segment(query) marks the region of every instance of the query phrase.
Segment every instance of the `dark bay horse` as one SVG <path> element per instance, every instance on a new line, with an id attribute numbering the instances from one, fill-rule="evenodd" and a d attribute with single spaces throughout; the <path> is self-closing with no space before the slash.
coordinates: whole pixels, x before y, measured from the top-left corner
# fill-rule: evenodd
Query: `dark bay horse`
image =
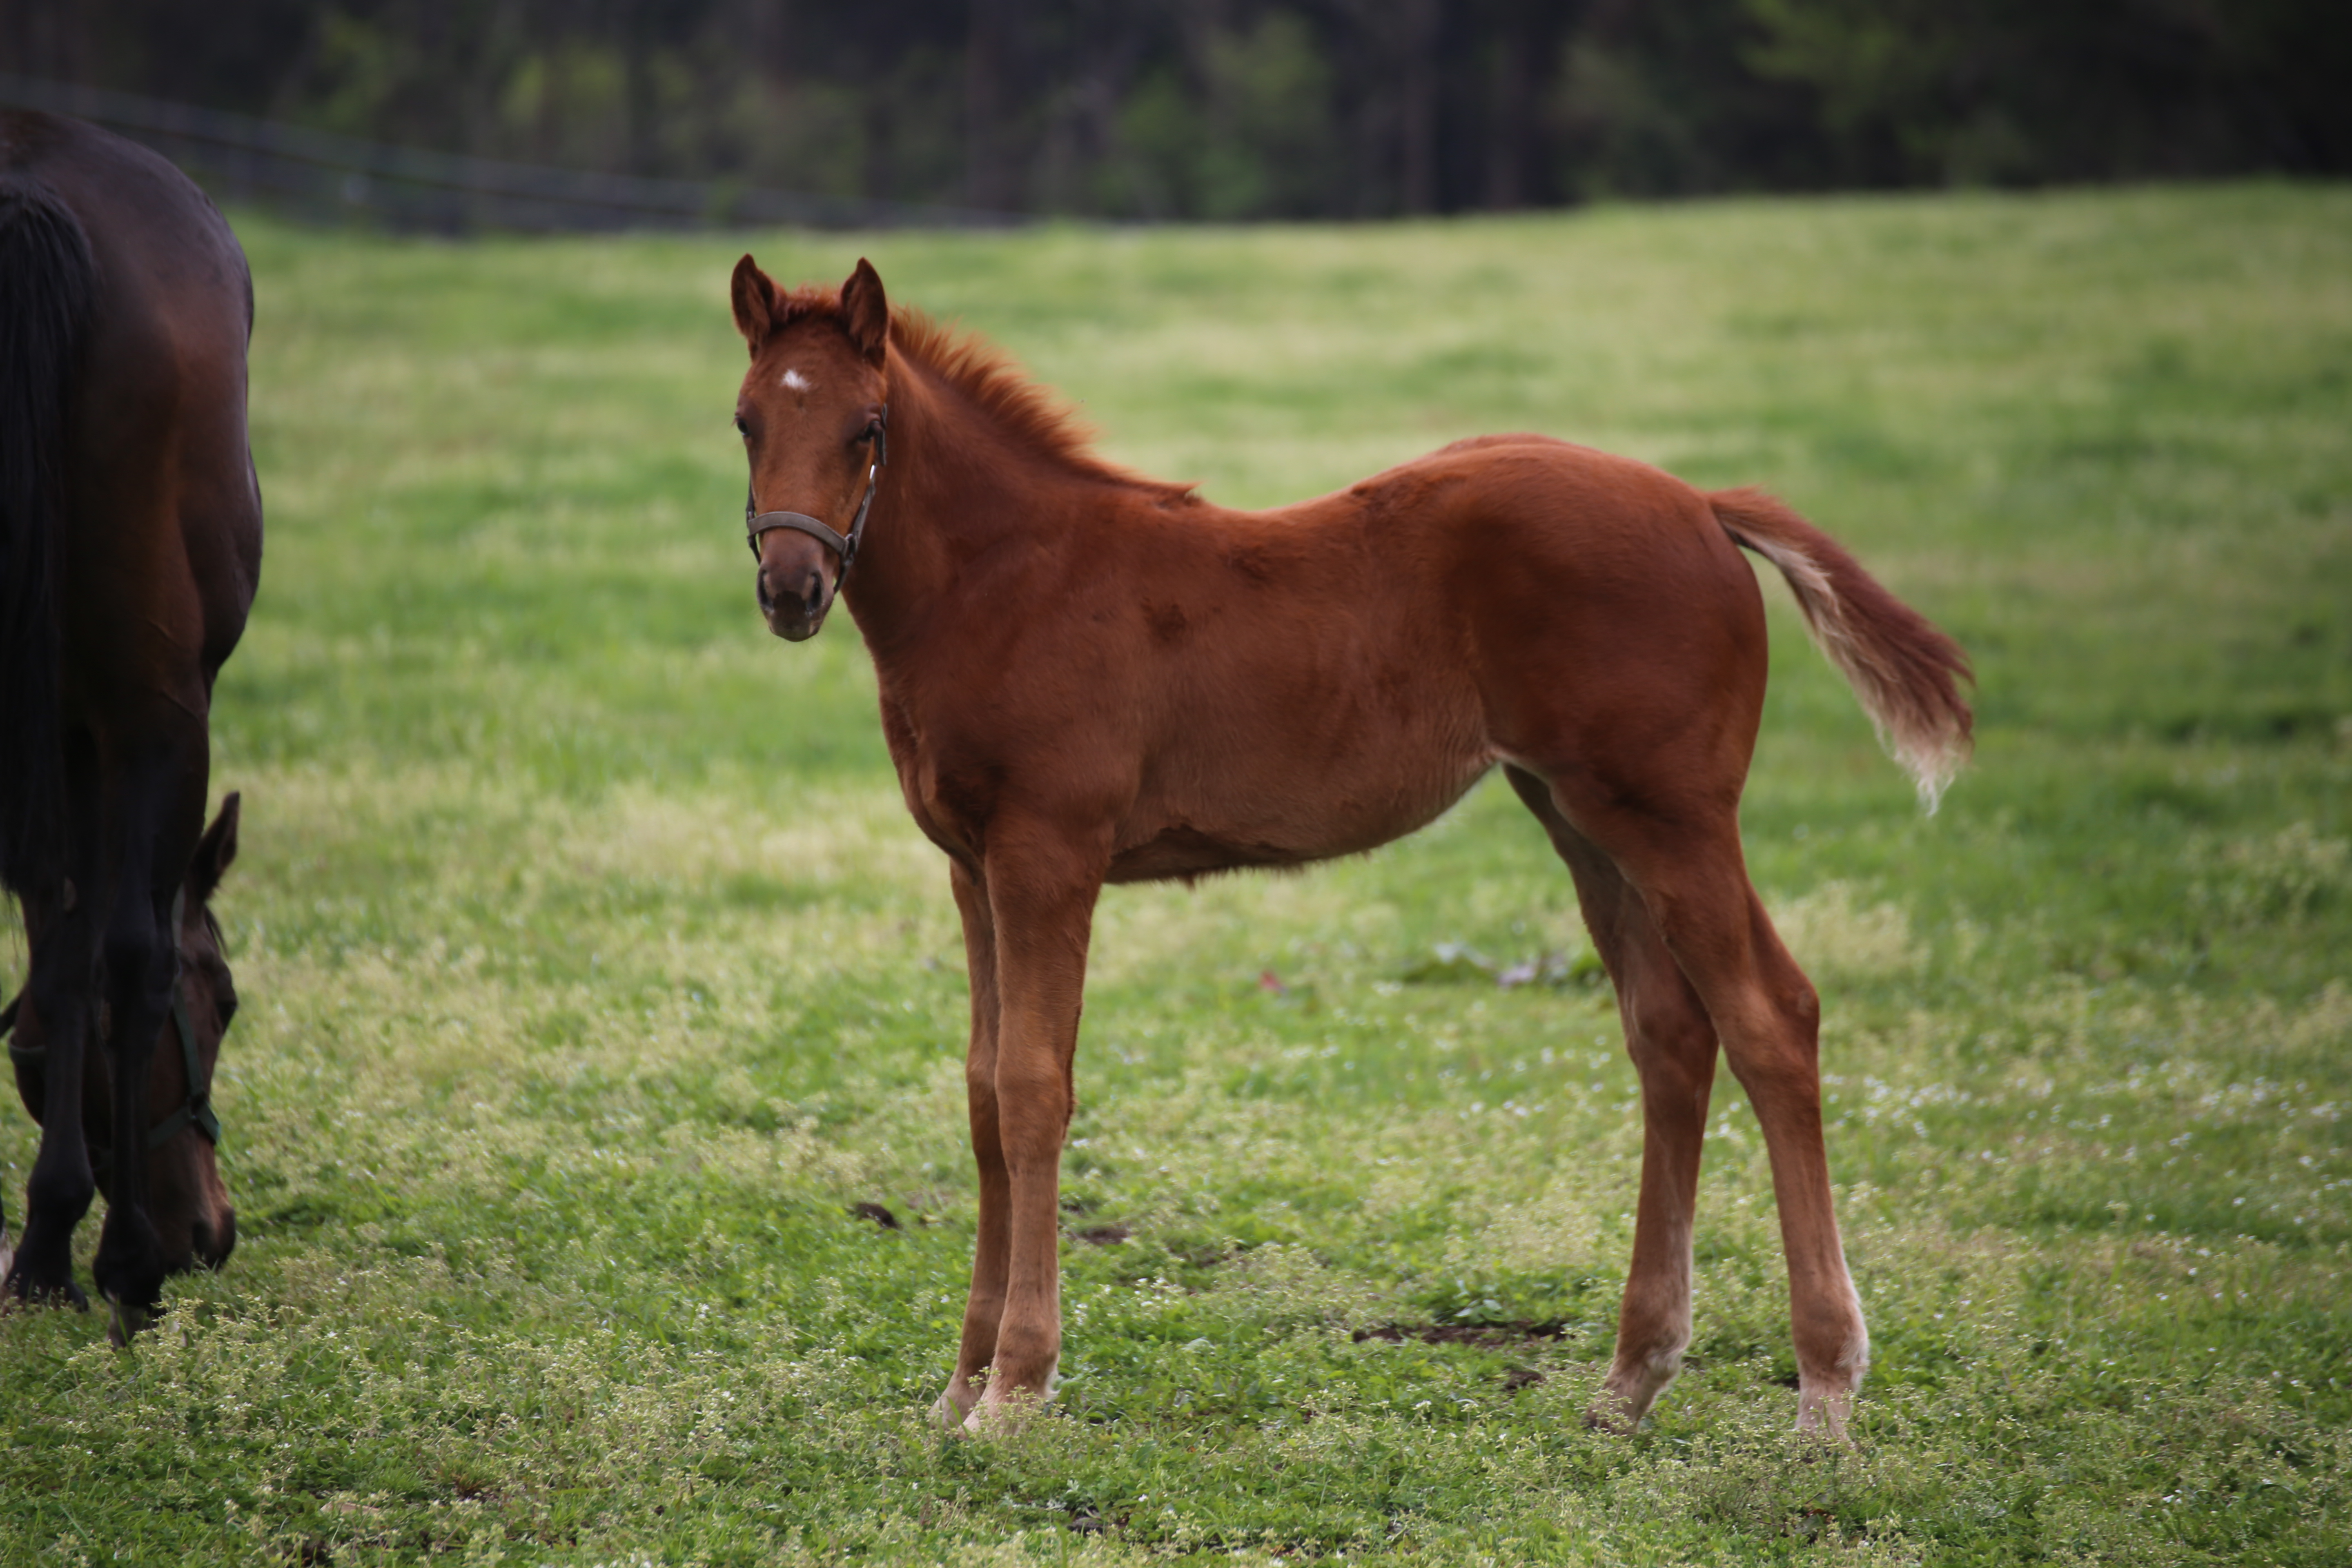
<path id="1" fill-rule="evenodd" d="M 250 279 L 239 244 L 205 195 L 162 158 L 93 127 L 45 114 L 0 112 L 0 883 L 21 900 L 32 952 L 23 1005 L 47 1041 L 37 1076 L 43 1138 L 26 1188 L 26 1223 L 4 1283 L 10 1299 L 79 1301 L 68 1247 L 97 1186 L 83 1111 L 95 1074 L 85 1058 L 102 1052 L 111 1131 L 108 1210 L 92 1271 L 121 1335 L 141 1326 L 172 1268 L 225 1254 L 233 1231 L 207 1146 L 185 1162 L 191 1219 L 184 1250 L 161 1229 L 152 1194 L 172 1157 L 148 1148 L 150 1128 L 171 1112 L 149 1105 L 153 1060 L 181 994 L 189 887 L 209 789 L 208 716 L 215 675 L 239 638 L 258 580 L 262 512 L 246 432 L 246 355 L 253 312 Z"/>
<path id="2" fill-rule="evenodd" d="M 235 1248 L 236 1219 L 215 1158 L 221 1128 L 209 1099 L 220 1046 L 238 1005 L 220 929 L 208 902 L 236 855 L 240 797 L 232 792 L 194 851 L 175 912 L 180 973 L 171 1012 L 151 1058 L 147 1087 L 145 1208 L 161 1243 L 167 1271 L 219 1267 Z M 18 1093 L 37 1124 L 47 1121 L 50 1037 L 37 1011 L 20 994 L 0 1008 L 0 1037 L 6 1037 Z M 80 1121 L 98 1187 L 111 1205 L 123 1201 L 115 1183 L 113 1100 L 106 1052 L 85 1055 Z M 0 1235 L 0 1277 L 7 1273 L 11 1249 Z M 37 954 L 47 933 L 28 932 Z"/>
<path id="3" fill-rule="evenodd" d="M 1768 676 L 1764 605 L 1740 545 L 1780 569 L 1816 636 L 1931 804 L 1969 749 L 1962 651 L 1789 508 L 1752 489 L 1704 494 L 1648 466 L 1533 435 L 1466 440 L 1324 498 L 1252 514 L 1117 469 L 1094 457 L 1056 405 L 999 355 L 889 304 L 865 261 L 841 289 L 781 289 L 745 256 L 732 277 L 733 316 L 751 352 L 735 410 L 752 475 L 749 523 L 762 613 L 777 636 L 807 638 L 841 593 L 876 660 L 882 722 L 909 812 L 948 858 L 970 968 L 969 1115 L 979 1173 L 978 1242 L 958 1362 L 938 1411 L 976 1431 L 1050 1393 L 1059 1351 L 1057 1190 L 1093 908 L 1103 884 L 1302 863 L 1368 849 L 1427 824 L 1498 763 L 1566 863 L 1618 999 L 1647 1129 L 1635 1239 L 1612 1368 L 1590 1420 L 1630 1426 L 1676 1373 L 1689 1334 L 1695 1183 L 1718 1048 L 1752 1100 L 1769 1146 L 1790 1282 L 1801 1427 L 1838 1432 L 1867 1363 L 1867 1337 L 1833 1215 L 1819 1099 L 1816 994 L 1777 936 L 1746 874 L 1737 817 Z"/>

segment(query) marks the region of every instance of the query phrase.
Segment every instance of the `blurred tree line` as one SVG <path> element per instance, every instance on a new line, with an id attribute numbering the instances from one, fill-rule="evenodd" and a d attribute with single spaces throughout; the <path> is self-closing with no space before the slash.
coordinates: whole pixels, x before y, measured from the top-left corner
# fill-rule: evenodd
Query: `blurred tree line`
<path id="1" fill-rule="evenodd" d="M 0 69 L 281 119 L 390 142 L 597 171 L 715 178 L 833 195 L 1114 217 L 1353 216 L 1548 205 L 1616 195 L 2091 181 L 2272 171 L 2343 174 L 2352 159 L 2352 0 L 906 0 L 867 5 L 771 0 L 0 0 Z"/>

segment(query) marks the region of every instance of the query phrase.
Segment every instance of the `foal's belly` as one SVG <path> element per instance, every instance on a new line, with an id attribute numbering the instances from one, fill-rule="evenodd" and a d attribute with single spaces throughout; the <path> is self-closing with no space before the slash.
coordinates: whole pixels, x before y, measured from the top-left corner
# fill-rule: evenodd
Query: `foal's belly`
<path id="1" fill-rule="evenodd" d="M 1138 725 L 1124 737 L 1139 761 L 1134 796 L 1118 826 L 1108 879 L 1116 882 L 1188 877 L 1244 868 L 1293 866 L 1369 850 L 1426 826 L 1456 801 L 1496 761 L 1481 691 L 1467 657 L 1468 635 L 1433 578 L 1387 576 L 1367 570 L 1362 549 L 1333 547 L 1330 558 L 1283 583 L 1250 586 L 1229 613 L 1212 617 L 1220 632 L 1147 662 Z"/>
<path id="2" fill-rule="evenodd" d="M 1220 799 L 1139 803 L 1141 809 L 1124 825 L 1106 879 L 1117 883 L 1191 878 L 1243 868 L 1292 867 L 1369 850 L 1423 827 L 1454 804 L 1492 766 L 1492 757 L 1482 752 L 1428 758 L 1408 773 L 1294 778 L 1263 791 L 1239 787 Z"/>

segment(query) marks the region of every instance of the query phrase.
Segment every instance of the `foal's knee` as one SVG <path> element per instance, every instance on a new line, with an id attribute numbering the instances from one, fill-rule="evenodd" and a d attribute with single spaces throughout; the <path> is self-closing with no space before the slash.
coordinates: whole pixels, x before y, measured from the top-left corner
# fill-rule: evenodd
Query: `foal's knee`
<path id="1" fill-rule="evenodd" d="M 1713 1090 L 1712 1061 L 1694 1062 L 1683 1057 L 1661 1054 L 1641 1058 L 1637 1062 L 1645 1115 L 1668 1119 L 1669 1123 L 1696 1123 L 1704 1119 Z"/>
<path id="2" fill-rule="evenodd" d="M 1637 997 L 1628 1007 L 1629 1048 L 1647 1098 L 1658 1105 L 1696 1103 L 1703 1106 L 1710 1093 L 1715 1071 L 1716 1037 L 1706 1016 L 1694 1008 L 1674 1004 L 1661 1005 Z"/>

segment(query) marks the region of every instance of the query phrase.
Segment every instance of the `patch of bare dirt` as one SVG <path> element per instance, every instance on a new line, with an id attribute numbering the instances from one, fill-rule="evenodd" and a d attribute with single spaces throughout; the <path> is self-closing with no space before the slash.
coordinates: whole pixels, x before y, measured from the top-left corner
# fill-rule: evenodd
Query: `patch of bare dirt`
<path id="1" fill-rule="evenodd" d="M 1430 1344 L 1465 1344 L 1486 1349 L 1507 1349 L 1541 1340 L 1558 1340 L 1566 1334 L 1565 1324 L 1518 1321 L 1502 1323 L 1467 1324 L 1390 1325 L 1355 1331 L 1350 1338 L 1357 1342 L 1375 1340 L 1389 1342 L 1402 1342 L 1409 1339 Z"/>

